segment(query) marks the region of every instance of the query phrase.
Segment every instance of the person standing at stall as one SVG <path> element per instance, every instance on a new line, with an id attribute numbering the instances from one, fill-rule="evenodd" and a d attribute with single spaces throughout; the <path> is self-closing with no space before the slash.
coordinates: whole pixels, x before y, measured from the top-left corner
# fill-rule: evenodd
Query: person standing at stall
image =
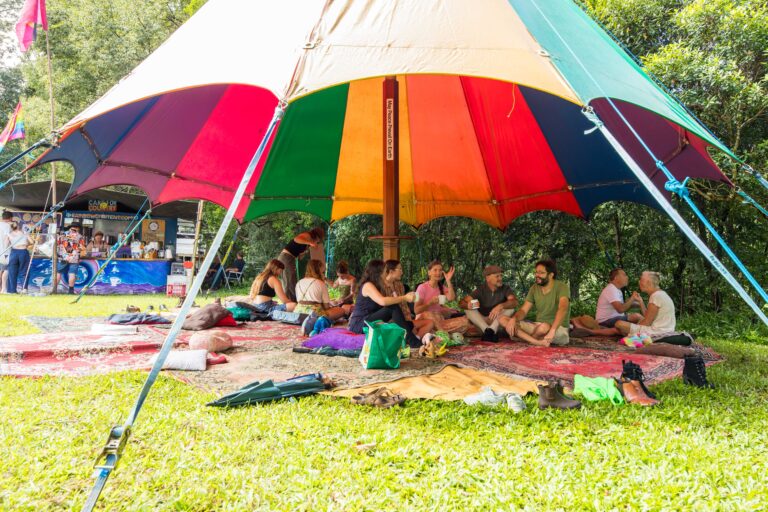
<path id="1" fill-rule="evenodd" d="M 312 247 L 316 247 L 323 242 L 325 234 L 323 228 L 316 227 L 311 230 L 299 234 L 292 240 L 288 243 L 277 258 L 285 267 L 280 279 L 286 294 L 289 298 L 291 302 L 296 302 L 296 297 L 295 290 L 297 282 L 296 261 Z"/>
<path id="2" fill-rule="evenodd" d="M 22 230 L 20 223 L 16 222 L 11 222 L 10 227 L 11 231 L 6 236 L 6 245 L 11 247 L 8 268 L 7 294 L 16 294 L 18 282 L 21 273 L 22 287 L 22 293 L 26 293 L 27 289 L 28 270 L 30 257 L 28 247 L 29 244 L 35 242 L 32 238 Z"/>
<path id="3" fill-rule="evenodd" d="M 66 276 L 70 295 L 75 293 L 75 285 L 81 252 L 84 252 L 86 247 L 82 236 L 80 233 L 80 224 L 72 223 L 69 228 L 69 232 L 61 234 L 58 241 L 58 253 L 61 259 L 60 266 L 58 270 L 61 277 Z"/>
<path id="4" fill-rule="evenodd" d="M 104 234 L 100 231 L 94 232 L 93 238 L 86 247 L 86 257 L 97 258 L 103 257 L 107 254 L 108 246 L 104 240 Z"/>

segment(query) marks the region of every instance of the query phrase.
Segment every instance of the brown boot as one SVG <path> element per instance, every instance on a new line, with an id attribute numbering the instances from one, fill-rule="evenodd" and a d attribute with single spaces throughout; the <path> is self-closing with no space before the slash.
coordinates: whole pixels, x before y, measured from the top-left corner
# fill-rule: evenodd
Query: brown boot
<path id="1" fill-rule="evenodd" d="M 633 380 L 623 379 L 616 382 L 627 403 L 634 403 L 643 406 L 652 406 L 658 404 L 658 401 L 647 396 L 643 390 L 639 381 Z"/>
<path id="2" fill-rule="evenodd" d="M 538 405 L 540 409 L 552 408 L 563 409 L 577 409 L 581 407 L 581 402 L 567 398 L 558 392 L 557 385 L 553 383 L 551 383 L 544 386 L 538 384 L 539 396 L 539 400 Z"/>

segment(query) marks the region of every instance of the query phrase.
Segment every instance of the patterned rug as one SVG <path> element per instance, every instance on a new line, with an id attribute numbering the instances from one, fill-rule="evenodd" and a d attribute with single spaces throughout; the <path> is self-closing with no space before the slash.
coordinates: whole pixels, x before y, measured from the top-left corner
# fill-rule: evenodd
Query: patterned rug
<path id="1" fill-rule="evenodd" d="M 611 377 L 620 374 L 622 359 L 630 358 L 642 367 L 649 381 L 658 381 L 676 377 L 681 374 L 682 360 L 656 356 L 632 354 L 631 349 L 617 345 L 614 339 L 598 338 L 573 339 L 572 346 L 541 348 L 515 341 L 495 343 L 475 342 L 468 346 L 452 348 L 446 356 L 438 360 L 415 358 L 404 360 L 399 370 L 363 370 L 356 358 L 297 353 L 291 351 L 303 341 L 298 327 L 274 322 L 249 322 L 240 327 L 220 328 L 232 336 L 234 347 L 226 352 L 229 363 L 209 367 L 205 372 L 168 372 L 175 377 L 202 389 L 220 394 L 230 392 L 256 380 L 274 379 L 281 380 L 305 373 L 320 372 L 334 379 L 341 389 L 388 382 L 401 378 L 435 374 L 447 364 L 457 364 L 481 370 L 538 380 L 559 379 L 571 382 L 574 374 Z M 19 376 L 57 375 L 62 376 L 92 375 L 124 370 L 149 369 L 151 357 L 157 353 L 168 332 L 168 326 L 139 326 L 136 334 L 118 336 L 61 330 L 56 332 L 5 338 L 0 338 L 0 375 Z M 710 363 L 721 360 L 720 356 L 708 348 L 695 344 L 694 348 Z M 194 332 L 182 331 L 175 343 L 175 348 L 184 349 Z M 88 327 L 100 319 L 80 319 Z"/>
<path id="2" fill-rule="evenodd" d="M 622 360 L 630 359 L 642 367 L 646 381 L 657 382 L 681 376 L 684 360 L 652 355 L 634 354 L 622 348 L 613 341 L 592 340 L 585 341 L 575 346 L 540 348 L 520 341 L 506 341 L 497 343 L 479 342 L 466 346 L 453 348 L 444 358 L 444 362 L 464 365 L 472 368 L 525 377 L 536 380 L 551 380 L 558 379 L 572 383 L 575 373 L 590 377 L 618 377 L 622 370 Z M 713 351 L 697 344 L 694 348 L 700 353 L 706 354 L 705 360 L 710 364 L 723 359 Z"/>
<path id="3" fill-rule="evenodd" d="M 101 374 L 116 371 L 147 368 L 149 359 L 156 353 L 161 342 L 152 333 L 140 332 L 136 334 L 116 336 L 76 332 L 59 332 L 20 336 L 0 339 L 0 375 L 15 376 L 69 375 L 73 376 Z"/>

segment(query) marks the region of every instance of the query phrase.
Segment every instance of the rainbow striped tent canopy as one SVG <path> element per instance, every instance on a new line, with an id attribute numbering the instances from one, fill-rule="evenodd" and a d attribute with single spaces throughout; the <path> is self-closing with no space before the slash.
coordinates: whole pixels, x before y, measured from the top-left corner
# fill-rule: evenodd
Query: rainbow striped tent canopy
<path id="1" fill-rule="evenodd" d="M 734 156 L 676 101 L 659 88 L 625 52 L 571 0 L 210 0 L 174 35 L 111 90 L 62 128 L 60 145 L 44 153 L 33 165 L 64 159 L 76 168 L 71 195 L 117 183 L 141 187 L 155 205 L 181 199 L 202 199 L 226 206 L 239 199 L 236 218 L 242 222 L 273 212 L 296 210 L 310 212 L 330 221 L 361 213 L 382 214 L 382 77 L 397 76 L 400 89 L 400 219 L 415 226 L 441 216 L 467 216 L 503 228 L 520 215 L 540 209 L 558 210 L 586 218 L 599 203 L 615 200 L 657 204 L 582 110 L 593 110 L 659 189 L 666 182 L 639 137 L 679 180 L 689 177 L 729 182 L 707 153 L 712 147 Z M 243 198 L 233 195 L 278 105 L 286 111 Z"/>

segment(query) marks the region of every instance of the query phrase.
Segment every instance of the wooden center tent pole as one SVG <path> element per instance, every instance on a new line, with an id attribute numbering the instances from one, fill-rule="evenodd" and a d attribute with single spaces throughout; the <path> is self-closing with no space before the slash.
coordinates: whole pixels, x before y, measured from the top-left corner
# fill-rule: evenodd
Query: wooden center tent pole
<path id="1" fill-rule="evenodd" d="M 384 158 L 383 187 L 383 260 L 394 259 L 399 260 L 400 255 L 399 246 L 399 96 L 398 81 L 393 75 L 385 78 L 383 85 Z"/>

